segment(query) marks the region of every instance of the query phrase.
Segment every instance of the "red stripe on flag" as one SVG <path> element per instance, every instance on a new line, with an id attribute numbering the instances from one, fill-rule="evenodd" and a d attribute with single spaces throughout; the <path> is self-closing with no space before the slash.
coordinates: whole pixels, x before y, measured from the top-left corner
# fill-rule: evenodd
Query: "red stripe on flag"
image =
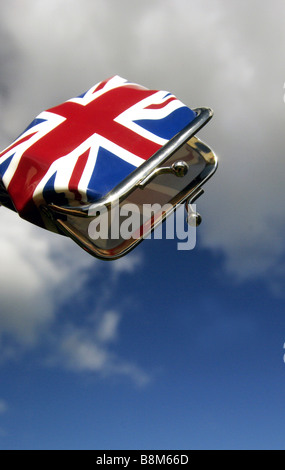
<path id="1" fill-rule="evenodd" d="M 0 158 L 6 153 L 10 151 L 14 148 L 26 141 L 32 137 L 36 134 L 36 132 L 34 133 L 29 135 L 19 140 L 7 148 L 2 152 L 0 154 Z"/>
<path id="2" fill-rule="evenodd" d="M 89 155 L 90 149 L 86 151 L 79 157 L 75 166 L 69 182 L 69 187 L 68 189 L 75 194 L 75 199 L 79 201 L 82 199 L 82 195 L 79 193 L 78 188 L 79 182 L 85 167 Z"/>
<path id="3" fill-rule="evenodd" d="M 106 80 L 99 83 L 99 84 L 92 93 L 93 94 L 98 91 L 104 88 L 106 84 L 111 80 L 109 79 Z"/>
<path id="4" fill-rule="evenodd" d="M 177 99 L 174 97 L 172 97 L 170 98 L 166 101 L 162 103 L 157 104 L 153 104 L 146 107 L 145 109 L 160 109 L 164 107 L 170 103 L 172 101 Z"/>

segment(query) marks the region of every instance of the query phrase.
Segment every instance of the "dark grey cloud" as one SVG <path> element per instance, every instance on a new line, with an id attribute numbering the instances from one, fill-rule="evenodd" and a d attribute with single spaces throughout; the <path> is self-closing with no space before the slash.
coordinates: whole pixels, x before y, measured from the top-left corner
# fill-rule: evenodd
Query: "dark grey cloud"
<path id="1" fill-rule="evenodd" d="M 8 32 L 1 28 L 0 31 L 0 91 L 1 101 L 3 102 L 8 99 L 11 91 L 11 83 L 13 83 L 16 72 L 17 66 L 17 59 L 18 61 L 17 52 L 18 52 L 12 37 L 8 33 Z"/>

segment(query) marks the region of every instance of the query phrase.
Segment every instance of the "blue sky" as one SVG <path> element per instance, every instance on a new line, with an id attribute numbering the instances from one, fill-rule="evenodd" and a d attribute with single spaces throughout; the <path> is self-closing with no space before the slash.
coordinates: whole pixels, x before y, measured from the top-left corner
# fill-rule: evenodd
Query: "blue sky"
<path id="1" fill-rule="evenodd" d="M 0 242 L 1 265 L 0 286 L 0 448 L 7 449 L 268 449 L 284 449 L 285 388 L 284 257 L 284 131 L 285 108 L 284 99 L 285 67 L 281 60 L 285 36 L 283 25 L 284 3 L 278 0 L 262 3 L 255 1 L 148 1 L 30 0 L 11 0 L 0 5 L 0 102 L 1 110 L 0 135 L 1 149 L 9 144 L 39 112 L 80 93 L 115 73 L 150 88 L 170 90 L 190 107 L 211 106 L 216 114 L 200 135 L 218 153 L 220 164 L 217 173 L 205 186 L 205 193 L 196 203 L 204 221 L 197 231 L 197 244 L 193 251 L 177 251 L 177 240 L 146 240 L 130 254 L 114 263 L 93 259 L 69 240 L 35 227 L 2 207 Z"/>

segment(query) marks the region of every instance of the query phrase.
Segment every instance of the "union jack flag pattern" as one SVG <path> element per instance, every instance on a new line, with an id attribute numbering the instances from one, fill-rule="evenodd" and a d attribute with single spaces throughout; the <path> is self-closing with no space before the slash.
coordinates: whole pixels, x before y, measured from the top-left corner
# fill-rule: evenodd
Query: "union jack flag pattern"
<path id="1" fill-rule="evenodd" d="M 43 222 L 38 209 L 40 205 L 52 202 L 63 205 L 78 205 L 96 201 L 105 195 L 140 165 L 149 158 L 195 118 L 196 114 L 173 95 L 165 91 L 150 90 L 142 86 L 129 82 L 118 75 L 97 84 L 85 93 L 62 104 L 41 113 L 19 137 L 0 154 L 0 178 L 20 216 L 38 225 L 43 226 Z"/>

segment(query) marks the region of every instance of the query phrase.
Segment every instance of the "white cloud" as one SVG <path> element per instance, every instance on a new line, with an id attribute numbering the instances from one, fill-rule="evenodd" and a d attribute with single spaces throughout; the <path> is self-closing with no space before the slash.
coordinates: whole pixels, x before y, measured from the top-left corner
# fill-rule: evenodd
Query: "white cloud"
<path id="1" fill-rule="evenodd" d="M 6 413 L 8 409 L 8 406 L 6 401 L 2 399 L 0 399 L 0 415 Z"/>
<path id="2" fill-rule="evenodd" d="M 71 273 L 78 279 L 73 289 L 73 293 L 81 286 L 87 269 L 93 260 L 83 254 L 81 258 L 76 258 L 76 246 L 74 255 L 71 254 L 68 248 L 70 241 L 58 239 L 55 245 L 55 236 L 37 228 L 20 219 L 17 215 L 1 207 L 1 223 L 0 244 L 1 260 L 0 287 L 0 346 L 1 344 L 1 336 L 9 334 L 20 344 L 24 346 L 33 345 L 38 341 L 42 333 L 54 320 L 56 302 L 61 298 L 70 281 Z"/>
<path id="3" fill-rule="evenodd" d="M 204 134 L 220 156 L 220 166 L 213 180 L 206 187 L 206 194 L 197 204 L 204 218 L 205 224 L 199 229 L 204 245 L 220 251 L 224 258 L 224 268 L 238 280 L 244 281 L 250 279 L 269 279 L 269 273 L 278 280 L 284 279 L 280 269 L 285 252 L 284 239 L 282 235 L 285 225 L 285 217 L 280 205 L 284 197 L 284 141 L 285 107 L 282 101 L 282 86 L 284 79 L 284 71 L 280 64 L 278 43 L 284 43 L 285 35 L 279 17 L 280 10 L 284 11 L 284 4 L 274 1 L 275 9 L 268 5 L 262 10 L 257 8 L 257 1 L 238 4 L 229 2 L 224 11 L 229 24 L 224 24 L 218 36 L 224 39 L 225 49 L 220 69 L 215 70 L 211 83 L 212 91 L 216 93 L 213 102 L 213 106 L 216 112 L 213 122 L 206 128 Z M 274 26 L 275 35 L 269 25 Z"/>
<path id="4" fill-rule="evenodd" d="M 120 258 L 113 263 L 113 272 L 117 275 L 124 272 L 127 273 L 133 273 L 138 267 L 142 265 L 143 261 L 142 256 L 137 254 L 138 253 L 133 252 L 128 255 L 121 258 Z"/>
<path id="5" fill-rule="evenodd" d="M 35 227 L 19 218 L 16 214 L 2 207 L 1 214 L 0 252 L 1 256 L 0 291 L 0 362 L 10 360 L 24 353 L 26 349 L 36 348 L 39 344 L 46 349 L 46 363 L 57 364 L 77 372 L 91 372 L 106 375 L 122 375 L 131 379 L 140 386 L 149 380 L 149 376 L 134 364 L 119 358 L 116 353 L 110 350 L 111 343 L 119 339 L 118 327 L 122 316 L 116 311 L 109 309 L 104 311 L 105 305 L 109 304 L 116 288 L 118 268 L 114 268 L 115 264 L 101 262 L 90 256 L 74 244 L 71 240 Z M 93 303 L 86 307 L 86 312 L 80 307 L 80 325 L 70 323 L 69 312 L 61 312 L 61 305 L 68 305 L 78 297 L 83 301 L 85 296 L 90 295 L 84 284 L 91 277 L 101 294 L 94 297 Z M 127 274 L 132 271 L 131 266 L 139 265 L 139 260 L 136 256 L 134 261 L 120 266 L 119 271 Z M 59 328 L 57 316 L 60 312 L 61 318 Z M 107 277 L 109 280 L 107 289 L 104 282 Z M 95 314 L 90 313 L 95 304 Z"/>
<path id="6" fill-rule="evenodd" d="M 111 341 L 115 339 L 117 335 L 117 330 L 120 319 L 120 318 L 119 314 L 113 311 L 107 311 L 104 315 L 99 325 L 98 326 L 97 335 L 98 339 L 102 342 Z"/>
<path id="7" fill-rule="evenodd" d="M 118 337 L 118 328 L 120 316 L 116 311 L 103 313 L 96 329 L 89 326 L 77 327 L 70 325 L 66 327 L 62 334 L 57 336 L 55 343 L 58 349 L 56 354 L 50 362 L 53 365 L 58 365 L 76 372 L 81 372 L 98 373 L 103 376 L 125 376 L 131 379 L 138 385 L 144 385 L 149 382 L 150 376 L 133 363 L 128 360 L 124 360 L 115 353 L 111 351 L 110 344 L 114 339 Z"/>
<path id="8" fill-rule="evenodd" d="M 88 331 L 77 328 L 66 333 L 61 340 L 61 346 L 60 348 L 65 364 L 72 369 L 78 370 L 97 371 L 104 370 L 108 362 L 108 355 L 106 351 L 92 340 L 92 336 Z"/>

